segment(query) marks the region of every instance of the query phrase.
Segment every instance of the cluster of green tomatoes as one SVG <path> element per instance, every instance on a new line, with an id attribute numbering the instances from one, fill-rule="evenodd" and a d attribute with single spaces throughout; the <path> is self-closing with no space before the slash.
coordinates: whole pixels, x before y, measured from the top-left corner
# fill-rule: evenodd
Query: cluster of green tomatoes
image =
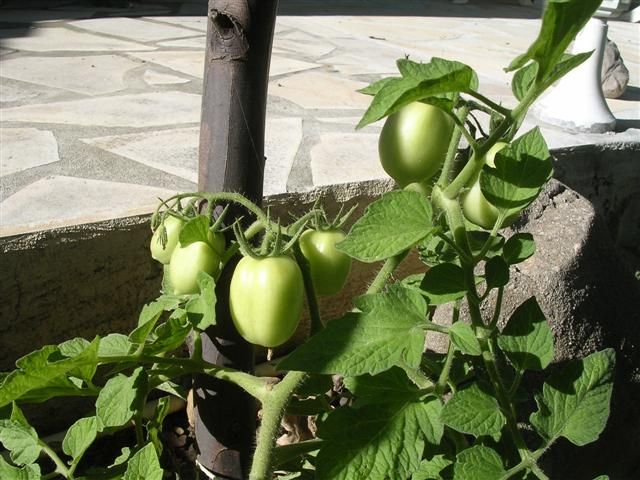
<path id="1" fill-rule="evenodd" d="M 454 128 L 454 122 L 444 111 L 434 106 L 420 102 L 413 102 L 388 117 L 383 127 L 379 140 L 379 154 L 381 163 L 384 169 L 401 187 L 426 193 L 430 192 L 430 181 L 441 168 L 445 159 Z M 492 229 L 498 217 L 499 211 L 486 200 L 480 189 L 479 175 L 475 175 L 461 197 L 461 204 L 463 212 L 468 221 L 485 229 Z M 495 168 L 494 158 L 498 151 L 507 146 L 506 142 L 497 142 L 485 156 L 485 165 Z"/>
<path id="2" fill-rule="evenodd" d="M 248 342 L 270 348 L 283 344 L 293 335 L 299 323 L 304 301 L 304 282 L 300 267 L 291 252 L 276 246 L 267 253 L 257 253 L 247 247 L 242 258 L 235 267 L 230 284 L 229 305 L 232 319 L 238 331 Z M 431 178 L 440 170 L 447 152 L 454 127 L 452 119 L 439 108 L 415 101 L 388 117 L 383 127 L 379 140 L 379 156 L 383 168 L 401 187 L 429 193 Z M 166 266 L 165 272 L 175 295 L 193 295 L 199 293 L 198 274 L 204 272 L 215 279 L 219 277 L 226 250 L 225 236 L 214 223 L 208 231 L 206 241 L 196 241 L 183 246 L 178 238 L 186 220 L 179 212 L 168 212 L 154 233 L 150 246 L 152 257 Z M 314 292 L 319 295 L 334 295 L 344 286 L 351 267 L 351 258 L 335 246 L 346 237 L 340 226 L 344 222 L 329 224 L 325 218 L 325 222 L 305 230 L 295 238 L 297 246 L 308 264 Z M 485 229 L 492 229 L 498 217 L 498 210 L 486 200 L 480 188 L 479 174 L 470 183 L 460 198 L 463 213 L 469 221 Z M 485 164 L 494 167 L 495 154 L 508 144 L 499 141 L 486 155 Z M 236 241 L 242 244 L 241 232 L 236 232 Z"/>
<path id="3" fill-rule="evenodd" d="M 231 280 L 229 298 L 230 313 L 237 331 L 250 343 L 270 348 L 284 344 L 294 333 L 299 323 L 303 307 L 305 290 L 302 272 L 292 253 L 293 248 L 298 248 L 307 263 L 314 291 L 317 295 L 334 295 L 344 287 L 351 268 L 351 258 L 336 248 L 336 244 L 345 238 L 344 232 L 335 224 L 317 223 L 314 228 L 302 228 L 301 233 L 294 236 L 295 244 L 290 243 L 289 249 L 282 249 L 277 240 L 268 253 L 262 252 L 258 253 L 250 248 L 239 229 L 235 228 L 237 244 L 242 244 L 244 256 L 236 265 Z M 183 246 L 180 241 L 180 233 L 186 223 L 179 213 L 171 211 L 166 214 L 154 232 L 150 246 L 152 257 L 166 266 L 165 271 L 174 295 L 188 296 L 200 293 L 198 281 L 199 272 L 203 272 L 217 280 L 227 256 L 225 236 L 216 223 L 207 231 L 207 241 L 196 241 Z"/>

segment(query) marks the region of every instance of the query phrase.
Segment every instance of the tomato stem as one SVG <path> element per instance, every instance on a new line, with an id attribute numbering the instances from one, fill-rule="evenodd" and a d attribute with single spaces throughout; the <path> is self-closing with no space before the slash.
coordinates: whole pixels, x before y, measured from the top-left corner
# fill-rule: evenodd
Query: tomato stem
<path id="1" fill-rule="evenodd" d="M 276 442 L 285 410 L 295 391 L 308 377 L 308 373 L 291 371 L 286 374 L 282 381 L 265 394 L 262 403 L 262 421 L 258 432 L 256 448 L 253 459 L 249 480 L 264 480 L 271 479 L 273 474 L 273 458 L 275 451 Z"/>
<path id="2" fill-rule="evenodd" d="M 321 318 L 316 294 L 311 274 L 309 263 L 302 253 L 298 244 L 294 245 L 294 254 L 302 273 L 305 291 L 311 324 L 310 327 L 310 335 L 312 336 L 324 328 Z"/>
<path id="3" fill-rule="evenodd" d="M 458 111 L 457 116 L 460 123 L 454 130 L 450 141 L 446 157 L 439 177 L 436 184 L 443 188 L 446 187 L 451 180 L 451 176 L 453 171 L 454 162 L 464 127 L 464 123 L 466 118 L 469 113 L 469 108 L 465 106 Z"/>
<path id="4" fill-rule="evenodd" d="M 40 439 L 38 441 L 38 445 L 42 450 L 54 463 L 56 467 L 56 472 L 61 475 L 70 480 L 74 479 L 73 478 L 73 472 L 70 471 L 62 460 L 56 453 L 47 443 Z"/>
<path id="5" fill-rule="evenodd" d="M 442 395 L 449 381 L 449 376 L 456 350 L 454 345 L 450 339 L 447 350 L 447 354 L 443 368 L 436 384 L 435 390 L 437 394 Z M 460 302 L 458 301 L 453 305 L 452 321 L 452 325 L 456 323 L 459 319 L 460 308 L 459 310 Z"/>
<path id="6" fill-rule="evenodd" d="M 408 254 L 410 250 L 406 250 L 387 259 L 381 268 L 370 286 L 367 290 L 366 294 L 378 293 L 383 289 L 386 283 L 395 270 Z"/>

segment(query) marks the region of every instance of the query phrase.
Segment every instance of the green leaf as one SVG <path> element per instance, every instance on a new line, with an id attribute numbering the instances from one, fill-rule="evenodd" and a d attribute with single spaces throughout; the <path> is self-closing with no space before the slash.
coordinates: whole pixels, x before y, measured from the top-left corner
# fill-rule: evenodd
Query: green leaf
<path id="1" fill-rule="evenodd" d="M 418 101 L 424 101 L 450 110 L 452 107 L 451 94 L 470 91 L 478 87 L 478 81 L 476 73 L 468 66 L 459 62 L 433 57 L 429 63 L 420 64 L 407 59 L 397 60 L 398 67 L 402 74 L 402 78 L 385 79 L 384 83 L 376 86 L 376 93 L 369 107 L 358 124 L 357 128 L 361 128 L 395 112 L 411 102 Z M 444 96 L 448 94 L 449 101 Z"/>
<path id="2" fill-rule="evenodd" d="M 398 287 L 377 295 L 378 300 L 372 310 L 361 313 L 350 313 L 339 319 L 329 322 L 326 328 L 319 332 L 298 348 L 279 364 L 278 369 L 330 374 L 337 373 L 349 376 L 380 373 L 401 362 L 416 369 L 420 364 L 425 336 L 424 326 L 426 322 L 426 302 L 419 293 L 406 288 Z M 367 301 L 371 303 L 371 297 Z"/>
<path id="3" fill-rule="evenodd" d="M 116 333 L 112 333 L 100 339 L 100 343 L 98 353 L 99 357 L 125 356 L 131 353 L 134 344 L 129 339 L 127 335 Z"/>
<path id="4" fill-rule="evenodd" d="M 492 238 L 490 232 L 479 230 L 469 231 L 468 230 L 467 235 L 471 252 L 474 256 L 479 255 L 487 242 L 489 242 L 489 247 L 485 254 L 485 258 L 492 258 L 501 254 L 504 243 L 504 236 L 498 234 Z"/>
<path id="5" fill-rule="evenodd" d="M 441 407 L 439 399 L 431 398 L 423 401 L 416 397 L 409 397 L 403 402 L 396 402 L 368 405 L 358 409 L 350 408 L 341 408 L 333 411 L 319 427 L 318 436 L 326 441 L 317 456 L 317 480 L 383 480 L 389 478 L 406 478 L 419 467 L 426 441 L 438 445 L 444 431 L 439 418 Z"/>
<path id="6" fill-rule="evenodd" d="M 35 464 L 26 465 L 22 467 L 16 467 L 6 462 L 2 456 L 0 456 L 0 478 L 3 480 L 41 480 L 42 477 L 39 465 Z"/>
<path id="7" fill-rule="evenodd" d="M 92 417 L 82 418 L 76 421 L 69 429 L 66 434 L 62 443 L 62 448 L 63 452 L 73 458 L 75 463 L 79 460 L 95 439 L 98 431 L 97 418 L 93 415 Z"/>
<path id="8" fill-rule="evenodd" d="M 481 445 L 477 445 L 462 451 L 456 457 L 456 461 L 454 467 L 454 480 L 501 480 L 506 473 L 500 457 L 493 449 Z"/>
<path id="9" fill-rule="evenodd" d="M 113 467 L 124 464 L 126 462 L 127 462 L 132 455 L 131 448 L 129 447 L 123 447 L 120 454 L 115 458 L 111 466 L 109 467 Z"/>
<path id="10" fill-rule="evenodd" d="M 541 30 L 538 37 L 525 53 L 514 60 L 506 70 L 511 71 L 521 68 L 531 60 L 537 62 L 539 66 L 538 77 L 545 78 L 561 58 L 570 43 L 591 17 L 600 4 L 602 0 L 549 0 L 543 15 Z"/>
<path id="11" fill-rule="evenodd" d="M 511 84 L 513 94 L 518 100 L 522 100 L 535 83 L 538 70 L 538 63 L 530 63 L 517 70 L 513 77 Z"/>
<path id="12" fill-rule="evenodd" d="M 498 338 L 498 344 L 517 370 L 542 370 L 548 366 L 553 359 L 554 353 L 554 344 L 552 332 L 547 323 L 546 319 L 535 298 L 531 297 L 523 303 L 514 311 L 502 333 Z"/>
<path id="13" fill-rule="evenodd" d="M 544 90 L 550 86 L 572 70 L 586 61 L 592 54 L 592 52 L 586 52 L 574 55 L 568 54 L 561 55 L 562 60 L 556 65 L 552 69 L 547 75 L 539 84 L 539 89 Z M 517 99 L 522 100 L 535 83 L 539 69 L 538 63 L 530 63 L 517 70 L 512 80 L 512 90 Z"/>
<path id="14" fill-rule="evenodd" d="M 190 244 L 199 241 L 208 242 L 209 229 L 210 225 L 209 219 L 203 215 L 199 215 L 190 220 L 181 228 L 179 236 L 179 243 L 181 247 L 185 247 Z"/>
<path id="15" fill-rule="evenodd" d="M 509 278 L 509 266 L 501 256 L 497 256 L 488 260 L 485 265 L 485 280 L 489 289 L 502 287 L 508 284 Z"/>
<path id="16" fill-rule="evenodd" d="M 338 249 L 359 260 L 368 263 L 382 260 L 400 253 L 410 248 L 431 234 L 434 230 L 432 222 L 432 208 L 426 197 L 416 192 L 399 190 L 384 194 L 381 198 L 368 206 L 362 217 L 355 222 L 346 238 L 337 245 Z"/>
<path id="17" fill-rule="evenodd" d="M 593 480 L 609 480 L 609 476 L 605 475 L 601 475 L 597 477 Z"/>
<path id="18" fill-rule="evenodd" d="M 475 383 L 465 389 L 457 391 L 445 405 L 442 411 L 442 421 L 448 426 L 460 432 L 477 436 L 486 435 L 496 436 L 500 434 L 502 428 L 506 423 L 506 418 L 500 409 L 496 399 L 481 389 L 478 385 Z"/>
<path id="19" fill-rule="evenodd" d="M 163 445 L 161 437 L 162 433 L 163 423 L 167 415 L 170 413 L 171 397 L 165 396 L 158 399 L 154 412 L 152 417 L 146 425 L 147 435 L 158 454 L 162 455 L 163 449 Z"/>
<path id="20" fill-rule="evenodd" d="M 144 344 L 148 336 L 152 331 L 165 310 L 165 303 L 161 301 L 155 301 L 145 305 L 144 306 L 139 316 L 138 324 L 137 328 L 132 331 L 129 336 L 129 341 L 136 344 Z"/>
<path id="21" fill-rule="evenodd" d="M 322 441 L 314 438 L 314 439 L 288 444 L 280 445 L 276 445 L 274 452 L 274 459 L 273 464 L 276 468 L 280 466 L 296 459 L 305 454 L 317 451 L 321 447 Z M 278 480 L 282 480 L 281 476 Z M 290 477 L 294 479 L 298 477 Z"/>
<path id="22" fill-rule="evenodd" d="M 207 328 L 216 324 L 216 313 L 215 308 L 217 299 L 215 292 L 215 280 L 205 272 L 202 271 L 198 273 L 197 281 L 200 290 L 200 294 L 189 301 L 185 307 L 188 317 L 194 328 L 203 331 Z"/>
<path id="23" fill-rule="evenodd" d="M 156 451 L 153 444 L 149 443 L 132 456 L 127 465 L 127 469 L 123 477 L 123 480 L 162 480 L 163 475 L 163 471 L 160 465 Z"/>
<path id="24" fill-rule="evenodd" d="M 155 355 L 172 351 L 182 346 L 185 340 L 192 331 L 192 324 L 186 319 L 186 314 L 180 317 L 171 317 L 165 322 L 157 326 L 153 333 L 148 337 L 148 341 L 144 348 L 144 354 Z"/>
<path id="25" fill-rule="evenodd" d="M 185 401 L 187 401 L 188 392 L 185 388 L 178 384 L 171 381 L 167 381 L 155 386 L 155 389 L 168 393 Z"/>
<path id="26" fill-rule="evenodd" d="M 485 165 L 480 175 L 480 184 L 482 193 L 489 202 L 500 210 L 518 210 L 524 208 L 536 198 L 544 185 L 551 176 L 552 169 L 549 151 L 538 126 L 517 139 L 497 153 L 495 161 L 496 169 Z"/>
<path id="27" fill-rule="evenodd" d="M 334 384 L 331 375 L 326 375 L 310 374 L 302 385 L 296 389 L 296 394 L 302 396 L 320 395 L 329 392 L 332 388 Z"/>
<path id="28" fill-rule="evenodd" d="M 452 461 L 447 459 L 444 455 L 435 455 L 429 460 L 422 460 L 417 470 L 412 474 L 411 480 L 442 480 L 441 471 L 453 463 Z"/>
<path id="29" fill-rule="evenodd" d="M 516 233 L 508 239 L 503 248 L 503 257 L 508 264 L 513 265 L 524 261 L 532 256 L 535 252 L 535 244 L 532 233 Z"/>
<path id="30" fill-rule="evenodd" d="M 368 95 L 376 95 L 384 86 L 397 79 L 397 77 L 388 77 L 377 81 L 371 84 L 366 87 L 359 90 L 359 92 Z"/>
<path id="31" fill-rule="evenodd" d="M 464 274 L 462 268 L 452 263 L 444 263 L 430 268 L 425 275 L 421 285 L 421 289 L 426 292 L 429 299 L 429 304 L 436 305 L 447 303 L 464 297 L 467 291 Z"/>
<path id="32" fill-rule="evenodd" d="M 533 413 L 530 418 L 532 424 L 538 433 L 549 443 L 562 436 L 576 445 L 581 446 L 595 441 L 604 429 L 609 415 L 615 362 L 615 351 L 611 348 L 591 354 L 585 358 L 568 362 L 563 369 L 551 375 L 544 383 L 542 396 L 537 396 L 538 411 Z"/>
<path id="33" fill-rule="evenodd" d="M 82 354 L 91 346 L 90 342 L 83 338 L 75 338 L 58 345 L 61 354 L 65 357 L 72 358 Z M 71 371 L 69 374 L 87 381 L 91 381 L 97 369 L 97 361 L 93 362 L 90 362 Z"/>
<path id="34" fill-rule="evenodd" d="M 439 237 L 439 236 L 433 235 L 418 244 L 418 251 L 421 261 L 431 268 L 442 263 L 450 263 L 455 261 L 458 256 L 457 252 L 452 248 L 450 244 Z"/>
<path id="35" fill-rule="evenodd" d="M 2 443 L 5 449 L 9 451 L 11 460 L 18 465 L 26 465 L 34 463 L 38 458 L 42 448 L 39 444 L 38 434 L 33 427 L 26 425 L 14 420 L 0 420 L 0 443 Z"/>
<path id="36" fill-rule="evenodd" d="M 133 416 L 138 409 L 142 407 L 142 402 L 146 396 L 147 390 L 147 376 L 143 367 L 140 367 L 132 372 L 131 376 L 127 376 L 120 374 L 109 379 L 101 391 L 96 401 L 96 415 L 99 421 L 98 426 L 99 430 L 101 431 L 109 427 L 119 427 L 125 425 Z"/>
<path id="37" fill-rule="evenodd" d="M 58 345 L 58 348 L 60 352 L 64 357 L 71 358 L 80 354 L 86 350 L 90 346 L 90 342 L 83 338 L 78 337 L 73 339 L 68 340 Z"/>
<path id="38" fill-rule="evenodd" d="M 472 355 L 481 355 L 482 352 L 480 344 L 471 326 L 462 322 L 457 322 L 449 327 L 449 333 L 450 339 L 453 343 L 462 353 Z"/>
<path id="39" fill-rule="evenodd" d="M 30 392 L 35 392 L 51 385 L 59 385 L 62 381 L 66 387 L 73 388 L 65 376 L 75 370 L 88 368 L 97 365 L 97 352 L 100 338 L 96 338 L 83 352 L 72 358 L 63 357 L 57 346 L 46 346 L 23 357 L 15 362 L 18 368 L 5 377 L 0 389 L 0 407 L 22 398 Z M 42 401 L 51 398 L 50 391 L 42 391 L 38 399 Z"/>
<path id="40" fill-rule="evenodd" d="M 393 403 L 402 402 L 409 396 L 416 396 L 419 392 L 418 388 L 409 380 L 405 371 L 398 367 L 393 367 L 390 369 L 374 376 L 368 375 L 363 375 L 355 377 L 348 377 L 344 378 L 344 384 L 355 397 L 354 408 L 360 408 L 370 404 Z"/>

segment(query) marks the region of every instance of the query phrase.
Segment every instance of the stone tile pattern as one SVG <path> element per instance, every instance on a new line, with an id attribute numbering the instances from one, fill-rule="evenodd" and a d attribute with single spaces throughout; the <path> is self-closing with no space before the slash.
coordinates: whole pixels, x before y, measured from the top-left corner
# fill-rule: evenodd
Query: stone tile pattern
<path id="1" fill-rule="evenodd" d="M 157 1 L 158 7 L 138 5 L 124 11 L 73 5 L 40 11 L 0 9 L 0 129 L 2 148 L 0 179 L 0 235 L 124 216 L 134 211 L 151 210 L 159 196 L 197 188 L 197 156 L 206 23 L 204 4 Z M 386 177 L 377 160 L 377 138 L 381 122 L 355 132 L 354 127 L 370 100 L 355 91 L 368 83 L 395 72 L 395 59 L 407 56 L 422 62 L 436 56 L 460 60 L 475 68 L 481 80 L 481 90 L 508 104 L 513 103 L 504 67 L 532 41 L 538 31 L 538 10 L 504 3 L 455 5 L 447 0 L 392 2 L 371 0 L 364 11 L 361 2 L 346 0 L 339 2 L 282 0 L 276 26 L 271 64 L 266 136 L 265 195 L 310 188 L 314 186 Z M 636 25 L 610 21 L 609 36 L 617 42 L 631 74 L 631 84 L 637 88 L 640 76 Z M 638 101 L 611 100 L 612 111 L 637 118 Z M 551 142 L 563 146 L 601 140 L 552 132 Z"/>

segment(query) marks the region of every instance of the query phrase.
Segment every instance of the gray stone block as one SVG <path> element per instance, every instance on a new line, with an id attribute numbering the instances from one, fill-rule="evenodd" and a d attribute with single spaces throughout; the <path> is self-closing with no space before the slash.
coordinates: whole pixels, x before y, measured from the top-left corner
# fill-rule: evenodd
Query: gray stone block
<path id="1" fill-rule="evenodd" d="M 612 41 L 608 39 L 605 46 L 602 68 L 602 87 L 605 97 L 610 98 L 617 98 L 623 95 L 629 82 L 629 71 L 625 65 L 617 45 Z"/>

